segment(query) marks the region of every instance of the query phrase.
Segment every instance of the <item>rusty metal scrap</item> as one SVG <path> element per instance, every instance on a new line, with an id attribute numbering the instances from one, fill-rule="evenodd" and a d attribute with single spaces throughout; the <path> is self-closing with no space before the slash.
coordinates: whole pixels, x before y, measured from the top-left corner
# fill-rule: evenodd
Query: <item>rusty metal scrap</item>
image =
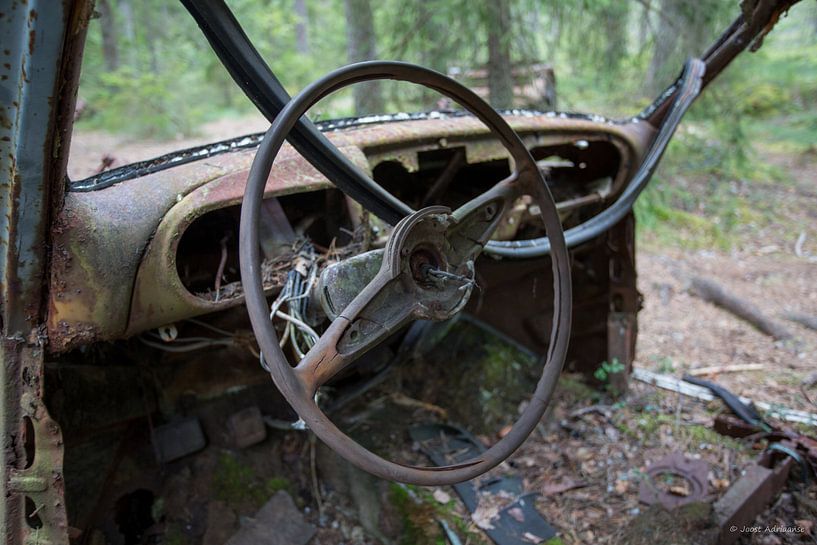
<path id="1" fill-rule="evenodd" d="M 668 455 L 651 465 L 646 471 L 647 478 L 641 480 L 639 488 L 639 501 L 648 505 L 659 503 L 667 509 L 673 509 L 680 506 L 703 500 L 708 495 L 708 482 L 709 464 L 702 460 L 688 458 L 677 451 Z M 680 477 L 690 486 L 689 490 L 685 489 L 683 495 L 661 489 L 657 482 L 662 475 L 667 475 Z"/>
<path id="2" fill-rule="evenodd" d="M 746 468 L 741 476 L 713 506 L 720 525 L 719 545 L 730 545 L 740 537 L 743 528 L 751 526 L 752 522 L 777 496 L 784 489 L 792 469 L 799 463 L 801 470 L 801 479 L 806 480 L 817 477 L 817 440 L 786 427 L 774 429 L 768 432 L 763 431 L 757 422 L 749 421 L 729 415 L 720 415 L 715 419 L 714 428 L 721 434 L 733 437 L 764 439 L 769 442 L 769 446 L 757 460 Z"/>
<path id="3" fill-rule="evenodd" d="M 773 457 L 767 452 L 756 462 L 746 468 L 742 477 L 730 487 L 724 495 L 714 505 L 715 513 L 720 526 L 719 545 L 729 545 L 737 540 L 741 534 L 741 529 L 749 526 L 766 507 L 782 490 L 788 478 L 789 473 L 795 462 L 792 457 L 785 457 L 777 463 L 773 463 Z"/>

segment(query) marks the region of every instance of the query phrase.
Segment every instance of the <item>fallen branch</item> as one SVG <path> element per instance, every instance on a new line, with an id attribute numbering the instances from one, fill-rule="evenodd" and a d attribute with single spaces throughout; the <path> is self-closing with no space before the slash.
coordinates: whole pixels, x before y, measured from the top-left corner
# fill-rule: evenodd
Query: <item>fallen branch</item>
<path id="1" fill-rule="evenodd" d="M 789 320 L 800 324 L 804 326 L 813 330 L 817 330 L 817 316 L 814 316 L 802 313 L 792 312 L 784 314 L 784 317 Z"/>
<path id="2" fill-rule="evenodd" d="M 694 294 L 728 311 L 751 324 L 764 333 L 778 340 L 790 339 L 793 335 L 782 325 L 770 319 L 763 314 L 758 307 L 749 302 L 739 298 L 711 280 L 696 276 L 692 278 L 691 286 Z"/>
<path id="3" fill-rule="evenodd" d="M 817 406 L 817 403 L 811 400 L 811 399 L 807 392 L 808 389 L 816 385 L 817 385 L 817 372 L 813 372 L 805 378 L 802 382 L 800 386 L 800 390 L 806 401 L 813 405 Z"/>
<path id="4" fill-rule="evenodd" d="M 716 398 L 708 388 L 697 386 L 670 375 L 654 373 L 643 368 L 633 367 L 632 376 L 636 380 L 704 401 L 710 401 Z M 752 403 L 759 409 L 765 412 L 766 416 L 789 422 L 794 422 L 817 426 L 817 414 L 790 409 L 777 404 L 771 404 L 760 401 L 756 402 L 744 397 L 738 397 L 742 402 L 747 404 Z"/>
<path id="5" fill-rule="evenodd" d="M 765 369 L 765 366 L 761 364 L 740 364 L 736 365 L 714 366 L 691 369 L 688 372 L 689 375 L 695 376 L 712 375 L 716 374 L 740 372 L 755 371 L 761 371 Z"/>

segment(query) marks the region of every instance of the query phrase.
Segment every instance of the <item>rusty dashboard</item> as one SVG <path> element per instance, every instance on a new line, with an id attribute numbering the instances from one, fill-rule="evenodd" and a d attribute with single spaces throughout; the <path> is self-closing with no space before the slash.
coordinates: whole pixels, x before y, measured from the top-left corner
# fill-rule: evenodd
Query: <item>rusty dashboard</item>
<path id="1" fill-rule="evenodd" d="M 51 352 L 61 352 L 89 342 L 130 337 L 151 328 L 240 305 L 243 301 L 236 263 L 237 245 L 238 211 L 255 149 L 240 149 L 190 162 L 89 191 L 69 191 L 54 225 L 53 264 L 50 282 L 47 329 Z M 393 194 L 419 204 L 435 190 L 441 199 L 456 204 L 457 194 L 477 189 L 483 170 L 508 168 L 507 153 L 480 122 L 469 116 L 439 116 L 435 118 L 367 124 L 325 133 L 343 154 Z M 536 158 L 550 171 L 558 201 L 563 205 L 568 226 L 570 214 L 595 214 L 618 195 L 633 174 L 654 133 L 652 126 L 636 119 L 623 123 L 592 117 L 561 114 L 520 113 L 506 117 Z M 287 145 L 273 167 L 265 189 L 265 199 L 275 199 L 290 221 L 322 248 L 345 244 L 364 213 L 293 149 Z M 446 176 L 446 169 L 456 171 L 443 190 L 433 185 Z M 516 237 L 514 229 L 506 230 L 504 237 Z M 268 290 L 276 288 L 272 274 Z"/>

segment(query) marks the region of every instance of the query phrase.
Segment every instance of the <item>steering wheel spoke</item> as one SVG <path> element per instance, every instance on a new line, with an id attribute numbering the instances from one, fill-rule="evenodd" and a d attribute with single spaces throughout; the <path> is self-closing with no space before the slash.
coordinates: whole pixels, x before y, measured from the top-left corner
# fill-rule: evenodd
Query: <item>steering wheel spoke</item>
<path id="1" fill-rule="evenodd" d="M 399 285 L 399 278 L 391 277 L 390 270 L 382 269 L 364 289 L 332 322 L 316 344 L 296 367 L 295 371 L 307 391 L 313 394 L 324 384 L 346 368 L 367 351 L 381 343 L 384 339 L 414 318 L 418 310 L 416 302 L 407 297 Z"/>
<path id="2" fill-rule="evenodd" d="M 482 250 L 495 231 L 504 214 L 514 201 L 521 193 L 518 174 L 515 170 L 511 175 L 499 182 L 489 190 L 460 206 L 452 215 L 456 223 L 450 230 L 447 238 L 452 246 L 452 251 L 458 255 L 458 262 L 464 262 L 474 259 Z"/>

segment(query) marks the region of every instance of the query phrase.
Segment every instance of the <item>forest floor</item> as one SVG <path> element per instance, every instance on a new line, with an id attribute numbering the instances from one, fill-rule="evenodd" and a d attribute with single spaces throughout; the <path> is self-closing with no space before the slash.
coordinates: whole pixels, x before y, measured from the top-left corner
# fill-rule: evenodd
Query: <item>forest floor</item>
<path id="1" fill-rule="evenodd" d="M 785 319 L 792 311 L 817 317 L 817 155 L 810 153 L 790 154 L 761 149 L 756 152 L 786 175 L 786 183 L 742 184 L 737 196 L 749 203 L 761 201 L 776 212 L 755 228 L 740 230 L 731 242 L 731 250 L 694 248 L 668 242 L 663 238 L 640 232 L 637 251 L 638 287 L 645 299 L 640 315 L 636 367 L 677 377 L 699 368 L 751 364 L 763 366 L 753 371 L 715 373 L 704 376 L 749 399 L 813 413 L 817 410 L 804 394 L 817 401 L 817 387 L 800 387 L 817 368 L 817 332 Z M 647 509 L 638 502 L 638 484 L 649 464 L 674 451 L 705 460 L 710 465 L 709 486 L 719 495 L 740 476 L 741 469 L 759 453 L 757 443 L 724 439 L 711 430 L 713 416 L 722 410 L 720 403 L 698 401 L 634 381 L 623 400 L 610 400 L 588 391 L 575 380 L 567 376 L 545 422 L 500 471 L 511 469 L 522 477 L 527 491 L 540 493 L 536 507 L 559 532 L 561 543 L 623 543 L 624 528 Z M 390 487 L 389 494 L 407 494 L 427 507 L 397 513 L 412 534 L 394 538 L 394 543 L 431 544 L 446 543 L 437 520 L 451 518 L 463 544 L 488 543 L 477 527 L 486 521 L 469 516 L 448 486 L 435 490 Z M 206 126 L 200 137 L 167 143 L 135 142 L 101 133 L 79 133 L 74 137 L 70 174 L 76 179 L 92 174 L 107 154 L 120 164 L 233 135 L 234 126 L 221 124 Z M 804 527 L 806 534 L 762 532 L 740 538 L 742 544 L 816 543 L 817 489 L 789 489 L 757 522 L 762 524 Z M 321 528 L 310 543 L 377 543 L 349 503 L 360 503 L 357 498 L 341 498 L 321 487 L 325 495 L 320 519 L 312 506 L 308 518 Z M 792 340 L 775 341 L 742 320 L 693 294 L 689 287 L 692 276 L 709 277 L 793 332 Z M 254 118 L 239 125 L 243 133 L 265 130 L 264 120 Z M 705 190 L 704 181 L 688 180 L 688 191 Z M 677 543 L 704 543 L 693 539 Z"/>

